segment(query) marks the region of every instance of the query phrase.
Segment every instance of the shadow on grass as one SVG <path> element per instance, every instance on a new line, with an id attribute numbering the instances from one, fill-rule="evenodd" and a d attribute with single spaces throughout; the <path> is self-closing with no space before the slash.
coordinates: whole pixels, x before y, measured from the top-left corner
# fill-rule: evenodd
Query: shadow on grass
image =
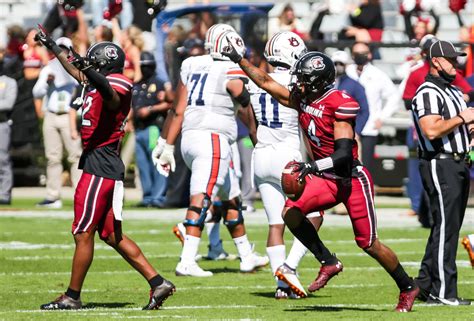
<path id="1" fill-rule="evenodd" d="M 83 306 L 83 309 L 90 309 L 103 308 L 107 309 L 108 308 L 112 309 L 117 308 L 121 308 L 132 305 L 134 304 L 130 302 L 116 302 L 104 303 L 94 302 L 90 302 Z"/>
<path id="2" fill-rule="evenodd" d="M 225 267 L 223 268 L 209 269 L 205 269 L 209 271 L 210 271 L 215 274 L 222 273 L 241 273 L 239 269 L 233 268 L 229 268 Z"/>
<path id="3" fill-rule="evenodd" d="M 275 295 L 275 292 L 252 292 L 251 295 L 259 297 L 270 298 L 274 299 Z M 318 298 L 326 298 L 331 296 L 326 296 L 318 295 Z M 311 296 L 310 294 L 309 299 Z M 290 300 L 292 300 L 291 298 Z"/>
<path id="4" fill-rule="evenodd" d="M 376 309 L 366 308 L 351 307 L 349 306 L 345 307 L 341 306 L 333 306 L 327 305 L 323 306 L 319 306 L 315 305 L 317 306 L 300 306 L 288 309 L 284 309 L 285 312 L 302 312 L 306 311 L 325 312 L 331 312 L 352 311 L 380 311 Z"/>

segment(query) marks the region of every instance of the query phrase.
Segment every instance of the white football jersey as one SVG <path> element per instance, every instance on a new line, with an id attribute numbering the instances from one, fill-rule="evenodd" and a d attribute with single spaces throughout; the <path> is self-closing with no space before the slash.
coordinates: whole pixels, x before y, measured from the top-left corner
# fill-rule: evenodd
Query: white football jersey
<path id="1" fill-rule="evenodd" d="M 205 130 L 224 135 L 228 138 L 231 144 L 237 139 L 237 126 L 235 118 L 236 107 L 237 108 L 226 89 L 227 82 L 232 79 L 246 77 L 238 65 L 230 61 L 220 61 L 214 60 L 208 55 L 190 57 L 183 61 L 180 74 L 181 80 L 187 88 L 188 96 L 188 104 L 184 116 L 182 131 L 193 130 Z"/>
<path id="2" fill-rule="evenodd" d="M 251 102 L 259 125 L 257 129 L 257 138 L 258 142 L 256 147 L 264 146 L 283 142 L 293 146 L 298 149 L 300 144 L 298 118 L 298 112 L 291 108 L 281 105 L 269 94 L 254 83 L 251 80 L 248 85 L 248 90 L 251 95 Z M 273 79 L 287 88 L 291 77 L 289 70 L 276 68 L 274 72 L 269 74 Z"/>

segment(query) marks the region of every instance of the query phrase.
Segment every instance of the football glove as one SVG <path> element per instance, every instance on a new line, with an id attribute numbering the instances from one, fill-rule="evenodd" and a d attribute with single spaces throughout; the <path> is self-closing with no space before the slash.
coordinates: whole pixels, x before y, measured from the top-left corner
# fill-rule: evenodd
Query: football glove
<path id="1" fill-rule="evenodd" d="M 49 35 L 46 30 L 45 30 L 41 24 L 38 24 L 38 31 L 34 37 L 35 42 L 39 42 L 43 45 L 49 50 L 55 53 L 56 54 L 57 52 L 61 52 L 61 50 L 57 44 L 55 42 Z"/>
<path id="2" fill-rule="evenodd" d="M 293 172 L 299 172 L 298 179 L 301 182 L 303 182 L 306 176 L 310 174 L 316 174 L 320 172 L 320 170 L 316 162 L 314 161 L 310 161 L 312 162 L 298 162 L 296 167 Z"/>
<path id="3" fill-rule="evenodd" d="M 157 143 L 152 152 L 152 160 L 155 167 L 158 168 L 159 164 L 158 159 L 161 155 L 163 153 L 164 147 L 166 143 L 166 140 L 160 136 L 157 141 Z"/>
<path id="4" fill-rule="evenodd" d="M 242 60 L 243 56 L 237 51 L 233 42 L 233 39 L 231 39 L 228 37 L 226 37 L 227 41 L 229 45 L 223 48 L 222 52 L 220 53 L 223 55 L 229 57 L 229 59 L 235 63 L 239 63 Z"/>
<path id="5" fill-rule="evenodd" d="M 176 164 L 174 156 L 174 149 L 175 149 L 174 145 L 172 145 L 165 143 L 162 154 L 161 155 L 158 160 L 158 164 L 157 169 L 159 173 L 166 177 L 169 176 L 169 171 L 174 172 L 175 170 Z"/>

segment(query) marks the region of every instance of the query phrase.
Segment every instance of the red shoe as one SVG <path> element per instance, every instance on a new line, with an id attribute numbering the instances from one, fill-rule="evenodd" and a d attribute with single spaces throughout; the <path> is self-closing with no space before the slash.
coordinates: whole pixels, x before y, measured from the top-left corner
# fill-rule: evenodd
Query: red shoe
<path id="1" fill-rule="evenodd" d="M 328 282 L 331 278 L 335 276 L 343 270 L 343 266 L 341 262 L 339 260 L 336 265 L 331 265 L 321 266 L 319 273 L 316 279 L 312 282 L 308 288 L 309 292 L 314 292 L 324 287 Z"/>
<path id="2" fill-rule="evenodd" d="M 473 242 L 471 242 L 471 238 L 474 238 L 474 235 L 467 235 L 469 236 L 465 236 L 462 241 L 462 244 L 468 253 L 472 268 L 474 268 L 474 250 L 473 246 L 474 246 Z"/>
<path id="3" fill-rule="evenodd" d="M 416 286 L 411 290 L 403 292 L 400 292 L 399 299 L 398 303 L 395 309 L 396 312 L 410 312 L 413 306 L 413 304 L 416 298 L 420 291 L 420 289 Z"/>

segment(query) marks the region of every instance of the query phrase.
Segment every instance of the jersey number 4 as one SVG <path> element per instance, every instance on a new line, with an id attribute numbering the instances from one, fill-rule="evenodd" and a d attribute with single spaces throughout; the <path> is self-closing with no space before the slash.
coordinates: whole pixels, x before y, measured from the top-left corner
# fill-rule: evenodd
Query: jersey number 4
<path id="1" fill-rule="evenodd" d="M 279 121 L 279 102 L 269 95 L 265 93 L 261 93 L 259 99 L 259 103 L 261 107 L 261 120 L 259 123 L 264 126 L 272 128 L 281 128 L 283 123 Z M 271 109 L 271 114 L 272 120 L 269 121 L 267 117 L 267 105 L 268 99 L 271 106 L 269 109 Z"/>
<path id="2" fill-rule="evenodd" d="M 312 118 L 307 129 L 307 133 L 309 138 L 319 147 L 321 146 L 320 140 L 316 135 L 316 125 L 313 119 L 312 121 Z"/>
<path id="3" fill-rule="evenodd" d="M 208 73 L 204 74 L 196 73 L 197 74 L 192 74 L 190 79 L 189 82 L 193 82 L 193 85 L 188 97 L 188 101 L 187 104 L 190 105 L 192 104 L 193 95 L 198 84 L 199 84 L 199 90 L 197 99 L 195 101 L 195 105 L 198 106 L 204 106 L 205 103 L 203 99 L 203 91 L 205 83 L 207 79 Z"/>

